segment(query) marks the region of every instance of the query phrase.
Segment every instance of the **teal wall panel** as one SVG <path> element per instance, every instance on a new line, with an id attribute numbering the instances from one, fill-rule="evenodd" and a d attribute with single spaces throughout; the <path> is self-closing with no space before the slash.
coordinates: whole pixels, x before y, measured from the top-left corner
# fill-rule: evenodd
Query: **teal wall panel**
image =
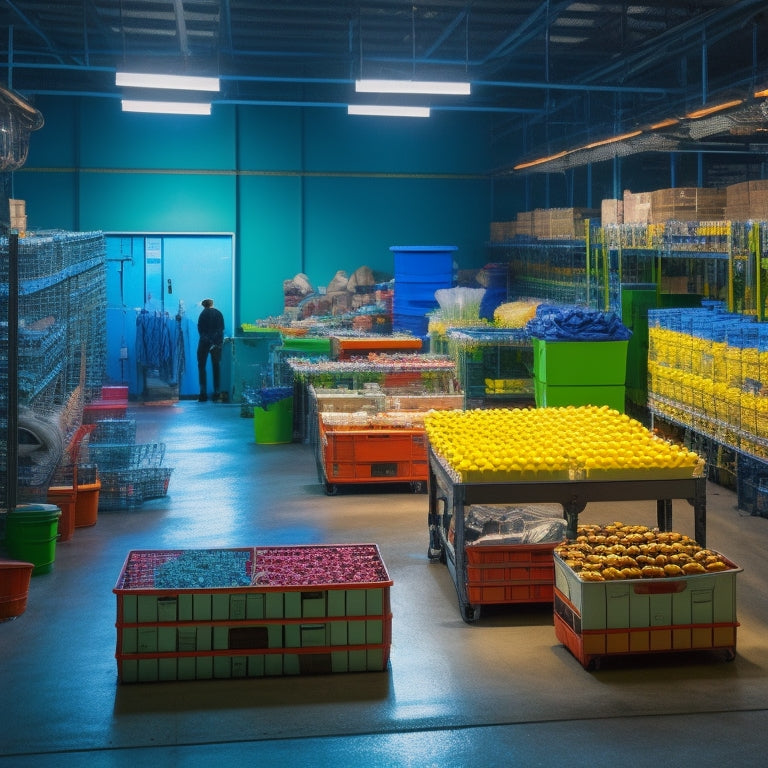
<path id="1" fill-rule="evenodd" d="M 300 171 L 302 166 L 302 112 L 299 108 L 267 107 L 257 110 L 251 108 L 239 107 L 237 111 L 238 149 L 238 168 L 242 171 Z"/>
<path id="2" fill-rule="evenodd" d="M 484 244 L 487 240 L 489 203 L 487 183 L 477 180 L 452 180 L 429 178 L 378 177 L 374 178 L 307 178 L 305 222 L 306 242 L 306 272 L 313 284 L 328 284 L 338 268 L 350 273 L 363 264 L 376 271 L 393 274 L 392 245 L 454 245 L 458 247 L 457 258 L 463 269 L 482 265 L 486 260 Z"/>
<path id="3" fill-rule="evenodd" d="M 128 113 L 122 113 L 119 100 L 110 101 L 82 100 L 82 117 L 79 121 L 80 151 L 80 166 L 84 168 L 177 169 L 234 169 L 234 111 L 232 107 L 218 107 L 208 116 L 182 116 Z"/>
<path id="4" fill-rule="evenodd" d="M 282 282 L 303 270 L 302 251 L 302 178 L 298 176 L 245 175 L 240 177 L 240 219 L 236 244 L 238 254 L 236 280 L 239 290 L 239 322 L 251 323 L 261 318 L 282 314 L 283 308 Z"/>
<path id="5" fill-rule="evenodd" d="M 487 117 L 467 114 L 434 112 L 429 119 L 389 118 L 347 115 L 344 110 L 309 110 L 306 119 L 306 141 L 305 164 L 308 171 L 429 173 L 446 174 L 452 173 L 471 174 L 484 173 L 490 166 L 491 159 L 488 149 L 489 122 Z"/>
<path id="6" fill-rule="evenodd" d="M 33 231 L 56 229 L 71 231 L 81 229 L 78 219 L 77 173 L 70 170 L 54 171 L 18 172 L 14 174 L 14 198 L 26 200 L 26 211 L 28 219 L 28 230 Z"/>
<path id="7" fill-rule="evenodd" d="M 400 120 L 351 117 L 342 109 L 215 106 L 211 118 L 122 114 L 117 101 L 75 100 L 41 97 L 38 104 L 46 120 L 44 128 L 32 135 L 28 164 L 13 175 L 15 195 L 27 201 L 30 229 L 53 228 L 147 233 L 234 232 L 236 251 L 236 322 L 248 322 L 283 311 L 282 281 L 304 271 L 315 286 L 327 284 L 339 268 L 349 272 L 364 264 L 382 273 L 392 271 L 391 245 L 449 244 L 458 246 L 457 260 L 463 269 L 481 266 L 488 260 L 485 250 L 492 213 L 490 123 L 488 116 L 437 112 L 428 120 Z"/>
<path id="8" fill-rule="evenodd" d="M 34 105 L 43 113 L 44 123 L 40 129 L 31 133 L 29 140 L 29 153 L 26 166 L 35 167 L 76 167 L 78 144 L 77 139 L 80 115 L 79 106 L 80 102 L 72 99 L 41 99 Z"/>
<path id="9" fill-rule="evenodd" d="M 109 231 L 165 233 L 188 232 L 232 232 L 235 228 L 236 215 L 235 196 L 236 181 L 234 175 L 201 174 L 180 172 L 164 174 L 142 173 L 123 173 L 116 171 L 107 173 L 83 172 L 80 178 L 80 228 L 85 230 L 98 229 Z"/>

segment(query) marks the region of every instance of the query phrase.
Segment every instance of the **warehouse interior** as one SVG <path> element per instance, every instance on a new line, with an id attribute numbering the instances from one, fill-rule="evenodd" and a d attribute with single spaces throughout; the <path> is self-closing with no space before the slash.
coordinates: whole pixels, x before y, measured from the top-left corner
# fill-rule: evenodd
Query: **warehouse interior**
<path id="1" fill-rule="evenodd" d="M 699 765 L 763 765 L 768 669 L 764 652 L 766 589 L 761 573 L 768 536 L 768 409 L 762 377 L 768 350 L 768 236 L 768 60 L 765 4 L 756 0 L 619 3 L 464 0 L 263 3 L 244 0 L 0 0 L 0 129 L 0 356 L 3 496 L 0 534 L 19 536 L 18 503 L 57 502 L 55 561 L 36 567 L 19 613 L 0 617 L 0 687 L 7 696 L 0 731 L 0 766 L 210 765 L 217 758 L 289 765 L 527 766 L 616 761 L 652 766 L 683 756 Z M 141 656 L 142 620 L 130 621 L 129 554 L 261 547 L 351 547 L 373 544 L 386 570 L 380 639 L 369 613 L 366 663 L 310 652 L 286 655 L 277 674 L 219 650 L 188 674 Z M 655 648 L 644 625 L 593 630 L 563 581 L 494 602 L 491 587 L 472 587 L 463 488 L 478 515 L 510 486 L 567 528 L 616 521 L 691 537 L 726 558 L 707 574 L 725 618 L 674 621 L 650 616 L 674 640 Z M 684 469 L 599 484 L 600 461 L 569 457 L 562 484 L 501 483 L 486 492 L 477 456 L 462 467 L 439 452 L 438 413 L 550 411 L 546 405 L 620 410 L 621 423 L 681 452 Z M 353 418 L 345 400 L 368 399 L 355 418 L 410 415 L 414 381 L 427 388 L 406 455 L 349 463 L 339 447 Z M 620 378 L 607 380 L 608 358 L 569 357 L 558 383 L 543 373 L 552 324 L 586 316 L 624 332 Z M 203 296 L 213 296 L 225 322 L 221 382 L 207 398 L 195 363 Z M 130 85 L 125 72 L 207 78 L 205 91 Z M 631 606 L 659 605 L 699 583 L 690 575 L 672 587 L 635 586 Z M 460 93 L 372 93 L 364 82 L 458 84 Z M 346 621 L 289 618 L 281 632 L 328 637 Z M 76 523 L 73 497 L 99 486 L 98 516 Z M 110 460 L 117 446 L 153 480 L 143 488 Z M 264 438 L 271 396 L 290 399 L 292 412 Z M 528 468 L 501 452 L 493 469 L 529 481 Z M 158 101 L 187 102 L 194 114 L 157 112 Z M 487 315 L 478 294 L 521 315 Z M 435 296 L 456 290 L 459 319 Z M 646 645 L 616 653 L 617 633 Z M 380 108 L 416 110 L 417 117 L 371 115 Z M 594 656 L 585 649 L 591 631 L 608 644 Z M 131 439 L 95 439 L 110 428 L 128 429 Z M 561 435 L 539 432 L 543 456 Z M 513 566 L 483 561 L 483 578 Z M 568 400 L 587 381 L 590 402 Z"/>

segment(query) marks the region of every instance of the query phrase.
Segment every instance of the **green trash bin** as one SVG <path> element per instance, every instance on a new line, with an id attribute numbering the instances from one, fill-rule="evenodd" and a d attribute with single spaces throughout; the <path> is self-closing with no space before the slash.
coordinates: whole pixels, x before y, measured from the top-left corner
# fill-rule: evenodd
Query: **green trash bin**
<path id="1" fill-rule="evenodd" d="M 293 397 L 289 396 L 265 406 L 260 405 L 254 406 L 254 432 L 256 444 L 279 444 L 293 442 Z"/>
<path id="2" fill-rule="evenodd" d="M 32 575 L 47 573 L 53 568 L 59 519 L 62 514 L 61 509 L 53 504 L 22 504 L 6 513 L 6 547 L 11 558 L 32 563 L 34 567 Z"/>

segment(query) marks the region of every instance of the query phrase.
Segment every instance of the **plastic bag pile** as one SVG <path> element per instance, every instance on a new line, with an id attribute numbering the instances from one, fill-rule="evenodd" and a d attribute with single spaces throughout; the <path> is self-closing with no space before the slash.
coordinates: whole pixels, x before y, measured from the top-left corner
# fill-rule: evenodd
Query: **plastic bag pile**
<path id="1" fill-rule="evenodd" d="M 632 333 L 614 312 L 604 312 L 581 307 L 565 307 L 541 304 L 537 309 L 536 316 L 527 324 L 529 335 L 535 338 L 551 341 L 619 341 L 628 340 Z"/>

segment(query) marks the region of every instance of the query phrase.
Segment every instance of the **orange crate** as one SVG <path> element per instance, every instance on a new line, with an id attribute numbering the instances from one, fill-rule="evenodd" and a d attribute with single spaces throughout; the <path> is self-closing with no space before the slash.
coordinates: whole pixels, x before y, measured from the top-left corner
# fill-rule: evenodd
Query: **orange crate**
<path id="1" fill-rule="evenodd" d="M 553 583 L 539 583 L 528 581 L 523 583 L 489 584 L 480 586 L 471 583 L 467 584 L 469 603 L 473 605 L 492 604 L 525 603 L 547 603 L 553 601 Z"/>
<path id="2" fill-rule="evenodd" d="M 595 668 L 603 657 L 622 655 L 692 651 L 725 651 L 728 659 L 735 656 L 737 622 L 641 627 L 625 627 L 613 629 L 585 630 L 581 628 L 578 612 L 559 590 L 554 588 L 554 624 L 556 637 L 586 669 Z"/>
<path id="3" fill-rule="evenodd" d="M 351 482 L 381 482 L 392 481 L 401 482 L 424 481 L 428 480 L 427 462 L 395 461 L 391 462 L 374 462 L 370 463 L 352 462 L 334 462 L 326 464 L 327 480 L 333 482 L 344 480 Z"/>
<path id="4" fill-rule="evenodd" d="M 470 545 L 465 547 L 467 566 L 467 588 L 470 604 L 480 604 L 535 602 L 549 602 L 553 601 L 554 569 L 553 552 L 557 542 L 528 545 Z"/>
<path id="5" fill-rule="evenodd" d="M 425 434 L 423 430 L 408 429 L 360 431 L 336 431 L 325 428 L 322 433 L 326 463 L 337 461 L 352 461 L 364 463 L 377 462 L 396 462 L 405 459 L 413 459 L 427 461 L 427 451 Z"/>
<path id="6" fill-rule="evenodd" d="M 332 357 L 338 360 L 349 360 L 355 357 L 365 356 L 370 352 L 382 353 L 415 352 L 420 352 L 422 348 L 422 340 L 416 337 L 410 338 L 377 337 L 363 338 L 351 338 L 331 337 L 331 343 Z"/>

